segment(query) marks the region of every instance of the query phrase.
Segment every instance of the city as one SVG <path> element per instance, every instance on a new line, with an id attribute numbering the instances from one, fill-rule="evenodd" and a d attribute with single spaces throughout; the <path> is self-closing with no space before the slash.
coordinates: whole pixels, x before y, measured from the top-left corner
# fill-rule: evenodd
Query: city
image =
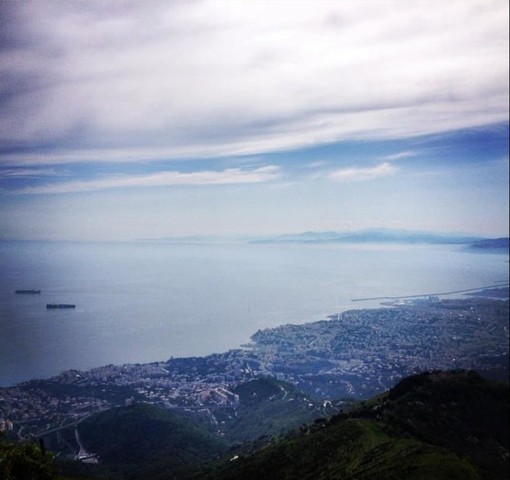
<path id="1" fill-rule="evenodd" d="M 348 399 L 362 400 L 391 387 L 402 377 L 422 371 L 442 369 L 474 369 L 492 378 L 507 379 L 509 346 L 508 335 L 509 301 L 482 297 L 454 300 L 440 300 L 436 296 L 369 310 L 354 310 L 330 316 L 328 320 L 300 325 L 284 325 L 276 328 L 257 331 L 252 337 L 252 342 L 238 349 L 203 357 L 175 358 L 150 364 L 109 365 L 85 371 L 69 370 L 49 379 L 29 381 L 13 387 L 0 389 L 0 428 L 13 437 L 24 438 L 46 434 L 50 431 L 75 425 L 92 414 L 116 406 L 145 403 L 200 412 L 213 408 L 236 409 L 240 399 L 231 391 L 240 384 L 261 376 L 271 376 L 293 384 L 317 401 Z"/>

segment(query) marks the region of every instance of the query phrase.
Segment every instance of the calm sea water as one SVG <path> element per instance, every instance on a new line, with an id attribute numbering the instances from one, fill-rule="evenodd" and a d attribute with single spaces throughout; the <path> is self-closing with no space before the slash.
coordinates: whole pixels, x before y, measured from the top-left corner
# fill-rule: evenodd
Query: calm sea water
<path id="1" fill-rule="evenodd" d="M 418 246 L 324 246 L 125 244 L 108 244 L 0 242 L 0 386 L 6 386 L 33 378 L 45 378 L 70 368 L 85 369 L 108 364 L 135 363 L 165 360 L 173 356 L 193 356 L 225 351 L 247 342 L 252 334 L 259 329 L 287 323 L 301 323 L 323 319 L 328 315 L 354 308 L 377 307 L 379 302 L 352 302 L 351 298 L 408 295 L 481 287 L 508 280 L 508 256 L 471 253 L 458 247 Z M 45 303 L 74 303 L 76 310 L 46 310 Z M 15 295 L 15 289 L 42 289 L 41 295 Z"/>

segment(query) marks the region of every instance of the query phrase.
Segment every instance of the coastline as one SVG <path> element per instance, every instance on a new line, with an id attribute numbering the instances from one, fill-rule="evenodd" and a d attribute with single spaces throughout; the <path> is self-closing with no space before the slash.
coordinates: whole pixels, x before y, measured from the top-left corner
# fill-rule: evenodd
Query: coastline
<path id="1" fill-rule="evenodd" d="M 241 383 L 263 376 L 270 376 L 296 385 L 313 398 L 324 401 L 346 398 L 362 400 L 389 388 L 405 376 L 423 371 L 447 369 L 473 369 L 493 378 L 508 378 L 508 325 L 509 301 L 476 297 L 464 299 L 421 300 L 390 308 L 350 310 L 323 320 L 300 325 L 289 324 L 256 331 L 249 348 L 240 348 L 201 357 L 171 358 L 165 361 L 140 364 L 108 365 L 85 371 L 67 370 L 49 379 L 33 380 L 0 390 L 3 400 L 0 406 L 0 417 L 11 422 L 16 435 L 37 434 L 78 420 L 97 411 L 133 403 L 153 403 L 169 408 L 204 409 L 202 400 L 206 391 L 230 391 Z M 44 420 L 50 413 L 51 423 Z"/>

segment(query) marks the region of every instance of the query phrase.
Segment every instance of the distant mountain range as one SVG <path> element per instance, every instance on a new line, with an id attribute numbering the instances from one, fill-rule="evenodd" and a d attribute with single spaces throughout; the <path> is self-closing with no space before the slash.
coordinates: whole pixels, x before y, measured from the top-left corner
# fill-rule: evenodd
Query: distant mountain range
<path id="1" fill-rule="evenodd" d="M 253 241 L 257 243 L 395 243 L 416 244 L 420 243 L 431 244 L 456 244 L 463 245 L 481 241 L 486 239 L 481 237 L 461 235 L 432 233 L 428 232 L 385 229 L 370 229 L 366 230 L 349 232 L 307 232 L 296 234 L 289 234 L 272 237 L 262 238 Z"/>
<path id="2" fill-rule="evenodd" d="M 432 232 L 389 229 L 365 229 L 367 230 L 337 232 L 333 231 L 321 232 L 311 231 L 293 234 L 286 234 L 270 236 L 254 236 L 250 237 L 232 236 L 202 236 L 168 237 L 143 241 L 155 243 L 178 243 L 185 244 L 228 243 L 280 244 L 326 244 L 330 243 L 339 244 L 368 244 L 372 243 L 403 244 L 460 245 L 465 245 L 478 250 L 490 250 L 509 251 L 509 237 L 495 239 L 469 235 L 436 233 Z"/>
<path id="3" fill-rule="evenodd" d="M 475 250 L 481 250 L 500 251 L 508 254 L 510 243 L 508 238 L 497 238 L 495 239 L 485 239 L 473 242 L 470 247 Z"/>

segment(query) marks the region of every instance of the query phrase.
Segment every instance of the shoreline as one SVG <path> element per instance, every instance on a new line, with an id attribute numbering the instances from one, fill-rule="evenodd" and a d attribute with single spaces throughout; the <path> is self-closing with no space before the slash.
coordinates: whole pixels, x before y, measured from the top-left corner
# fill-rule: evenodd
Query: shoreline
<path id="1" fill-rule="evenodd" d="M 375 312 L 379 310 L 383 310 L 387 307 L 394 307 L 413 306 L 413 301 L 409 303 L 381 302 L 378 307 L 358 308 L 349 309 L 341 312 L 328 315 L 324 319 L 307 322 L 300 324 L 293 324 L 289 323 L 263 329 L 253 333 L 250 337 L 250 342 L 242 344 L 236 347 L 220 352 L 214 352 L 203 355 L 196 355 L 172 357 L 164 360 L 156 360 L 145 362 L 110 364 L 104 364 L 85 369 L 73 368 L 65 369 L 54 375 L 46 377 L 37 377 L 24 380 L 11 385 L 0 385 L 0 390 L 14 388 L 35 382 L 41 382 L 50 381 L 68 372 L 76 372 L 85 373 L 109 367 L 120 368 L 135 366 L 144 366 L 159 365 L 174 360 L 203 359 L 207 359 L 212 356 L 224 355 L 233 352 L 244 351 L 248 352 L 256 350 L 256 343 L 253 339 L 259 332 L 272 331 L 277 331 L 289 327 L 299 328 L 333 320 L 339 320 L 343 314 L 355 314 L 367 310 Z M 431 297 L 450 294 L 468 292 L 482 292 L 488 289 L 501 288 L 509 286 L 509 281 L 495 287 L 482 287 L 474 289 L 468 289 L 455 292 L 445 292 L 441 294 L 428 294 L 397 297 L 380 297 L 373 299 L 363 299 L 366 300 L 373 300 L 386 299 L 390 300 L 411 299 L 419 299 L 425 297 Z M 497 301 L 509 301 L 509 297 L 486 296 L 482 295 L 480 298 L 484 300 Z M 476 300 L 473 298 L 460 297 L 452 300 L 471 301 Z M 363 301 L 361 299 L 352 301 Z"/>

